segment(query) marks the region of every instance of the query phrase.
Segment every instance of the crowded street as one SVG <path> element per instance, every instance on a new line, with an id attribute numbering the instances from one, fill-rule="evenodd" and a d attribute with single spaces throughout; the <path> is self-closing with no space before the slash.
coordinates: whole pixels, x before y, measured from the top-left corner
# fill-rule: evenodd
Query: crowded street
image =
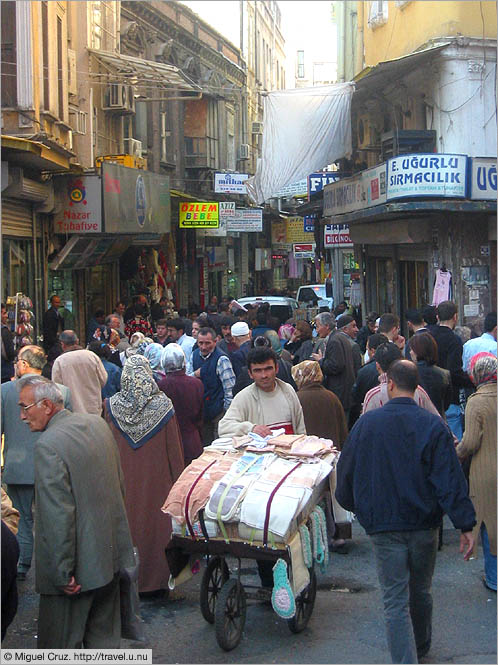
<path id="1" fill-rule="evenodd" d="M 1 375 L 2 663 L 111 661 L 169 663 L 497 663 L 497 521 L 497 2 L 399 0 L 182 0 L 105 0 L 24 2 L 2 2 Z"/>

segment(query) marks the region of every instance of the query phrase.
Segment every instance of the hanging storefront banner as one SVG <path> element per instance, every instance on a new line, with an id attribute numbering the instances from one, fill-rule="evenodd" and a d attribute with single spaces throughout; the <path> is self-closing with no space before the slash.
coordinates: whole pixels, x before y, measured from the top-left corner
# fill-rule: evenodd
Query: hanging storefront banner
<path id="1" fill-rule="evenodd" d="M 169 177 L 108 162 L 102 162 L 104 220 L 106 233 L 123 234 L 141 234 L 145 233 L 160 234 L 168 233 L 171 229 L 170 194 L 170 184 Z"/>
<path id="2" fill-rule="evenodd" d="M 240 208 L 235 210 L 235 214 L 227 218 L 227 232 L 262 232 L 262 210 L 257 208 Z"/>
<path id="3" fill-rule="evenodd" d="M 245 182 L 248 178 L 248 174 L 232 173 L 233 174 L 223 173 L 215 173 L 215 187 L 214 191 L 217 193 L 226 193 L 245 194 L 247 193 Z"/>
<path id="4" fill-rule="evenodd" d="M 306 259 L 315 259 L 315 243 L 297 243 L 293 245 L 293 253 L 295 258 Z"/>
<path id="5" fill-rule="evenodd" d="M 286 221 L 286 243 L 296 243 L 309 242 L 310 237 L 308 232 L 304 232 L 304 222 L 303 217 L 289 217 Z"/>
<path id="6" fill-rule="evenodd" d="M 308 186 L 307 179 L 302 179 L 298 181 L 285 186 L 277 191 L 271 198 L 283 198 L 295 196 L 301 196 L 303 197 L 307 195 L 307 188 Z"/>
<path id="7" fill-rule="evenodd" d="M 235 202 L 219 202 L 219 224 L 218 228 L 209 228 L 202 230 L 197 231 L 206 237 L 227 237 L 227 219 L 232 218 L 235 214 Z"/>
<path id="8" fill-rule="evenodd" d="M 271 227 L 272 241 L 272 245 L 286 244 L 286 223 L 283 221 L 272 221 Z"/>
<path id="9" fill-rule="evenodd" d="M 307 233 L 314 233 L 315 227 L 316 217 L 315 213 L 310 215 L 306 215 L 303 217 L 304 227 L 304 232 Z"/>
<path id="10" fill-rule="evenodd" d="M 212 227 L 219 228 L 219 204 L 216 202 L 181 202 L 179 210 L 179 228 L 208 228 Z"/>
<path id="11" fill-rule="evenodd" d="M 67 179 L 66 191 L 63 195 L 63 206 L 61 211 L 54 214 L 54 233 L 76 233 L 83 235 L 102 232 L 102 192 L 101 179 L 99 175 L 91 175 Z"/>
<path id="12" fill-rule="evenodd" d="M 336 224 L 332 225 L 325 225 L 324 230 L 324 248 L 352 248 L 353 244 L 350 237 L 349 226 L 345 224 Z"/>
<path id="13" fill-rule="evenodd" d="M 308 176 L 308 199 L 314 194 L 323 190 L 326 185 L 334 182 L 338 181 L 340 177 L 338 172 L 325 171 L 321 172 L 317 172 L 313 173 Z"/>
<path id="14" fill-rule="evenodd" d="M 497 179 L 496 158 L 472 158 L 471 181 L 470 199 L 491 200 L 496 201 L 497 195 Z"/>
<path id="15" fill-rule="evenodd" d="M 392 158 L 387 162 L 387 200 L 411 197 L 466 197 L 467 169 L 468 159 L 466 155 L 452 154 L 431 154 L 417 154 L 403 155 Z"/>
<path id="16" fill-rule="evenodd" d="M 323 216 L 328 217 L 378 205 L 386 202 L 386 163 L 379 166 L 366 170 L 356 175 L 325 186 L 323 192 Z"/>

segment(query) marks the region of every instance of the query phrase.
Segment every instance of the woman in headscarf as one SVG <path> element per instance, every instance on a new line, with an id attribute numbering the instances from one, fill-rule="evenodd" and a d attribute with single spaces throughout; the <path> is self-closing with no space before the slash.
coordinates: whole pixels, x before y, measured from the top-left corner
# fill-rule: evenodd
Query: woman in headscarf
<path id="1" fill-rule="evenodd" d="M 459 458 L 464 459 L 471 455 L 470 472 L 470 489 L 469 494 L 476 511 L 477 523 L 474 529 L 474 537 L 477 543 L 477 536 L 480 530 L 483 549 L 485 575 L 482 581 L 487 588 L 496 592 L 497 588 L 497 503 L 496 483 L 497 475 L 497 358 L 489 352 L 480 352 L 470 360 L 469 375 L 477 390 L 468 398 L 465 413 L 465 430 L 461 441 L 456 448 Z"/>
<path id="2" fill-rule="evenodd" d="M 292 375 L 298 388 L 297 395 L 302 407 L 307 434 L 331 439 L 337 449 L 341 450 L 348 433 L 346 418 L 342 405 L 338 397 L 322 385 L 323 379 L 322 371 L 318 362 L 306 360 L 292 367 Z M 330 549 L 339 553 L 347 553 L 345 539 L 351 539 L 352 533 L 351 523 L 335 521 L 332 508 L 328 501 L 325 510 Z"/>
<path id="3" fill-rule="evenodd" d="M 312 329 L 309 323 L 303 320 L 300 320 L 296 323 L 294 332 L 292 334 L 290 341 L 286 342 L 283 349 L 290 352 L 293 364 L 295 365 L 305 360 L 310 359 L 313 352 Z"/>
<path id="4" fill-rule="evenodd" d="M 164 378 L 159 382 L 159 387 L 172 401 L 178 421 L 186 466 L 199 456 L 203 450 L 202 438 L 204 386 L 201 380 L 195 377 L 186 375 L 186 358 L 183 350 L 177 343 L 171 343 L 162 349 L 161 365 L 165 373 Z"/>
<path id="5" fill-rule="evenodd" d="M 162 369 L 161 363 L 161 359 L 164 348 L 161 344 L 157 343 L 153 343 L 148 345 L 145 349 L 143 354 L 145 358 L 149 361 L 153 374 L 154 378 L 158 384 L 164 379 L 165 375 Z"/>
<path id="6" fill-rule="evenodd" d="M 171 537 L 171 520 L 160 509 L 172 486 L 176 482 L 184 467 L 183 453 L 177 420 L 172 402 L 157 386 L 148 360 L 140 355 L 134 355 L 126 360 L 121 377 L 121 390 L 104 402 L 106 420 L 112 431 L 119 450 L 125 485 L 125 504 L 134 546 L 138 547 L 140 563 L 139 572 L 139 592 L 154 592 L 168 588 L 169 570 L 164 551 Z"/>

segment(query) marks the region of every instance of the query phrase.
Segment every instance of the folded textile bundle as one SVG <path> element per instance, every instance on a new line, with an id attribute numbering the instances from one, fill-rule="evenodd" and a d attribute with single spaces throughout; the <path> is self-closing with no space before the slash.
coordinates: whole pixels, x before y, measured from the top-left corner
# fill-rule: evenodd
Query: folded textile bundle
<path id="1" fill-rule="evenodd" d="M 197 519 L 199 510 L 205 507 L 214 483 L 223 477 L 230 469 L 234 461 L 241 457 L 241 453 L 235 453 L 213 450 L 208 447 L 199 458 L 195 459 L 182 473 L 172 488 L 161 510 L 181 524 L 194 523 Z"/>

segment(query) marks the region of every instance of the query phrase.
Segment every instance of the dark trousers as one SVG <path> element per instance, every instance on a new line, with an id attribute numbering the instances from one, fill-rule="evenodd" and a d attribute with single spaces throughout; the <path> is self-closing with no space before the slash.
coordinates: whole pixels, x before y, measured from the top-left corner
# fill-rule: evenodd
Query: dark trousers
<path id="1" fill-rule="evenodd" d="M 121 629 L 119 574 L 116 574 L 111 582 L 105 586 L 91 591 L 84 592 L 74 596 L 62 595 L 40 595 L 37 648 L 53 649 L 106 648 L 120 648 Z"/>
<path id="2" fill-rule="evenodd" d="M 210 421 L 204 421 L 202 433 L 203 445 L 206 446 L 211 445 L 212 441 L 218 438 L 218 424 L 223 417 L 226 411 L 222 411 L 220 414 Z"/>
<path id="3" fill-rule="evenodd" d="M 31 565 L 34 539 L 33 534 L 33 528 L 34 522 L 33 517 L 34 485 L 20 484 L 8 484 L 7 491 L 14 507 L 19 511 L 20 515 L 17 538 L 20 550 L 19 563 L 19 569 L 24 572 L 28 571 Z"/>
<path id="4" fill-rule="evenodd" d="M 383 596 L 388 645 L 393 663 L 418 663 L 418 655 L 426 654 L 430 646 L 432 626 L 432 604 L 431 587 L 436 558 L 438 539 L 438 529 L 380 533 L 371 535 L 376 557 L 378 576 Z"/>

